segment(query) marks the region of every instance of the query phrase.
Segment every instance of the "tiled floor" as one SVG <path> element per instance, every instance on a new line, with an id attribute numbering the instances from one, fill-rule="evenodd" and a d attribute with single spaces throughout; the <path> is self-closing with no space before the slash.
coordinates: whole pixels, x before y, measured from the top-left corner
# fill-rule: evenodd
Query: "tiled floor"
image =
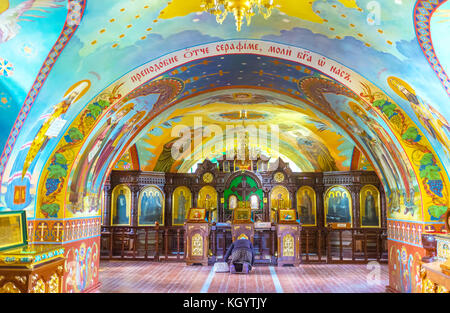
<path id="1" fill-rule="evenodd" d="M 309 264 L 296 267 L 283 267 L 257 266 L 249 275 L 221 273 L 214 273 L 211 266 L 187 266 L 183 263 L 160 263 L 137 261 L 101 261 L 99 279 L 102 285 L 97 292 L 138 293 L 171 292 L 190 292 L 197 293 L 201 292 L 218 293 L 264 293 L 287 292 L 292 293 L 315 292 L 343 292 L 347 293 L 370 292 L 384 292 L 388 282 L 388 274 L 387 265 L 381 265 L 375 269 L 366 265 L 347 265 L 325 264 L 317 265 Z"/>

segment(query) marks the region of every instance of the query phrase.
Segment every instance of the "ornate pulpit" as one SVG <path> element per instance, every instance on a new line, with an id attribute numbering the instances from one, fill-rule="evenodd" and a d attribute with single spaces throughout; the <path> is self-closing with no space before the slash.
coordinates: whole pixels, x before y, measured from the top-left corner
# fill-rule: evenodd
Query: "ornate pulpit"
<path id="1" fill-rule="evenodd" d="M 59 245 L 28 245 L 27 241 L 26 222 L 25 211 L 10 212 L 0 212 L 0 293 L 61 293 L 64 273 L 64 248 Z"/>
<path id="2" fill-rule="evenodd" d="M 188 215 L 185 224 L 185 236 L 184 240 L 185 244 L 185 260 L 187 265 L 198 264 L 207 265 L 208 263 L 209 236 L 210 228 L 208 222 L 206 218 L 206 209 L 202 208 L 191 208 L 188 213 Z"/>
<path id="3" fill-rule="evenodd" d="M 423 257 L 420 270 L 422 282 L 422 292 L 427 293 L 450 293 L 450 235 L 446 234 L 439 234 L 435 235 L 424 236 L 428 238 L 423 244 L 424 248 L 427 250 L 427 256 Z M 437 253 L 428 251 L 434 248 L 437 248 Z M 434 240 L 429 239 L 433 236 Z M 431 245 L 428 243 L 430 242 L 434 243 Z M 433 256 L 430 259 L 429 255 Z"/>
<path id="4" fill-rule="evenodd" d="M 278 242 L 278 251 L 277 249 L 278 257 L 277 261 L 279 267 L 286 264 L 297 266 L 301 263 L 301 248 L 300 235 L 301 227 L 300 223 L 296 219 L 296 211 L 293 209 L 282 209 L 278 211 L 278 223 L 276 227 L 277 236 Z"/>
<path id="5" fill-rule="evenodd" d="M 249 239 L 253 244 L 254 234 L 254 224 L 251 218 L 251 208 L 249 204 L 244 202 L 240 202 L 238 207 L 233 211 L 233 216 L 231 228 L 232 236 L 232 240 L 233 242 L 239 239 Z"/>

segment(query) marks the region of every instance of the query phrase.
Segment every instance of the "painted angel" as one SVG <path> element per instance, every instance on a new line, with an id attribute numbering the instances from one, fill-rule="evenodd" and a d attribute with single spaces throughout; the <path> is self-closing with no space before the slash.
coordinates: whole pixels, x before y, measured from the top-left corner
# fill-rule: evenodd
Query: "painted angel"
<path id="1" fill-rule="evenodd" d="M 50 13 L 42 8 L 58 8 L 64 6 L 58 3 L 64 2 L 64 0 L 28 0 L 21 3 L 14 7 L 9 8 L 9 0 L 1 0 L 0 9 L 0 44 L 9 40 L 15 37 L 20 31 L 20 26 L 18 23 L 21 21 L 33 21 L 23 17 L 28 17 L 45 18 L 42 16 L 28 13 L 30 11 L 39 11 L 45 13 Z"/>
<path id="2" fill-rule="evenodd" d="M 448 142 L 448 138 L 444 132 L 443 134 L 442 128 L 444 127 L 449 130 L 448 122 L 444 119 L 440 120 L 435 118 L 430 111 L 431 106 L 426 107 L 423 101 L 419 101 L 419 99 L 413 92 L 409 91 L 406 87 L 396 81 L 395 83 L 398 89 L 406 98 L 409 102 L 414 112 L 421 123 L 429 133 L 433 137 L 445 147 L 447 146 Z M 431 111 L 436 114 L 437 110 Z M 440 114 L 438 116 L 444 118 Z"/>

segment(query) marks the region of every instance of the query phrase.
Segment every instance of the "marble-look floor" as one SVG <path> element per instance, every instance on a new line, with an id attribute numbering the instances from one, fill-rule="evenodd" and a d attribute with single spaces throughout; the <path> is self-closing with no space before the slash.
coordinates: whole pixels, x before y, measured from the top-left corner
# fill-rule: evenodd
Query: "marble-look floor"
<path id="1" fill-rule="evenodd" d="M 308 264 L 295 267 L 256 266 L 249 275 L 222 273 L 215 273 L 212 266 L 187 266 L 183 263 L 163 263 L 136 261 L 100 261 L 99 279 L 101 286 L 96 292 L 109 293 L 177 293 L 181 292 L 192 293 L 206 292 L 211 293 L 274 293 L 278 292 L 293 293 L 306 293 L 310 292 L 325 293 L 335 292 L 350 293 L 374 293 L 385 292 L 385 288 L 388 284 L 388 267 L 384 264 L 377 265 L 345 264 Z"/>

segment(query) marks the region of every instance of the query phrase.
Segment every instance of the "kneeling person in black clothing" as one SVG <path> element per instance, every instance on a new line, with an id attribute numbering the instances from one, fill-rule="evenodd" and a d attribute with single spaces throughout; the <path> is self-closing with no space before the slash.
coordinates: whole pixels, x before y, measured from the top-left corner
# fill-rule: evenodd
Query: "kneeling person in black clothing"
<path id="1" fill-rule="evenodd" d="M 254 261 L 254 257 L 253 246 L 250 240 L 246 239 L 239 239 L 232 243 L 232 244 L 227 251 L 224 258 L 225 262 L 227 262 L 231 255 L 230 273 L 242 272 L 247 274 L 252 268 Z"/>

